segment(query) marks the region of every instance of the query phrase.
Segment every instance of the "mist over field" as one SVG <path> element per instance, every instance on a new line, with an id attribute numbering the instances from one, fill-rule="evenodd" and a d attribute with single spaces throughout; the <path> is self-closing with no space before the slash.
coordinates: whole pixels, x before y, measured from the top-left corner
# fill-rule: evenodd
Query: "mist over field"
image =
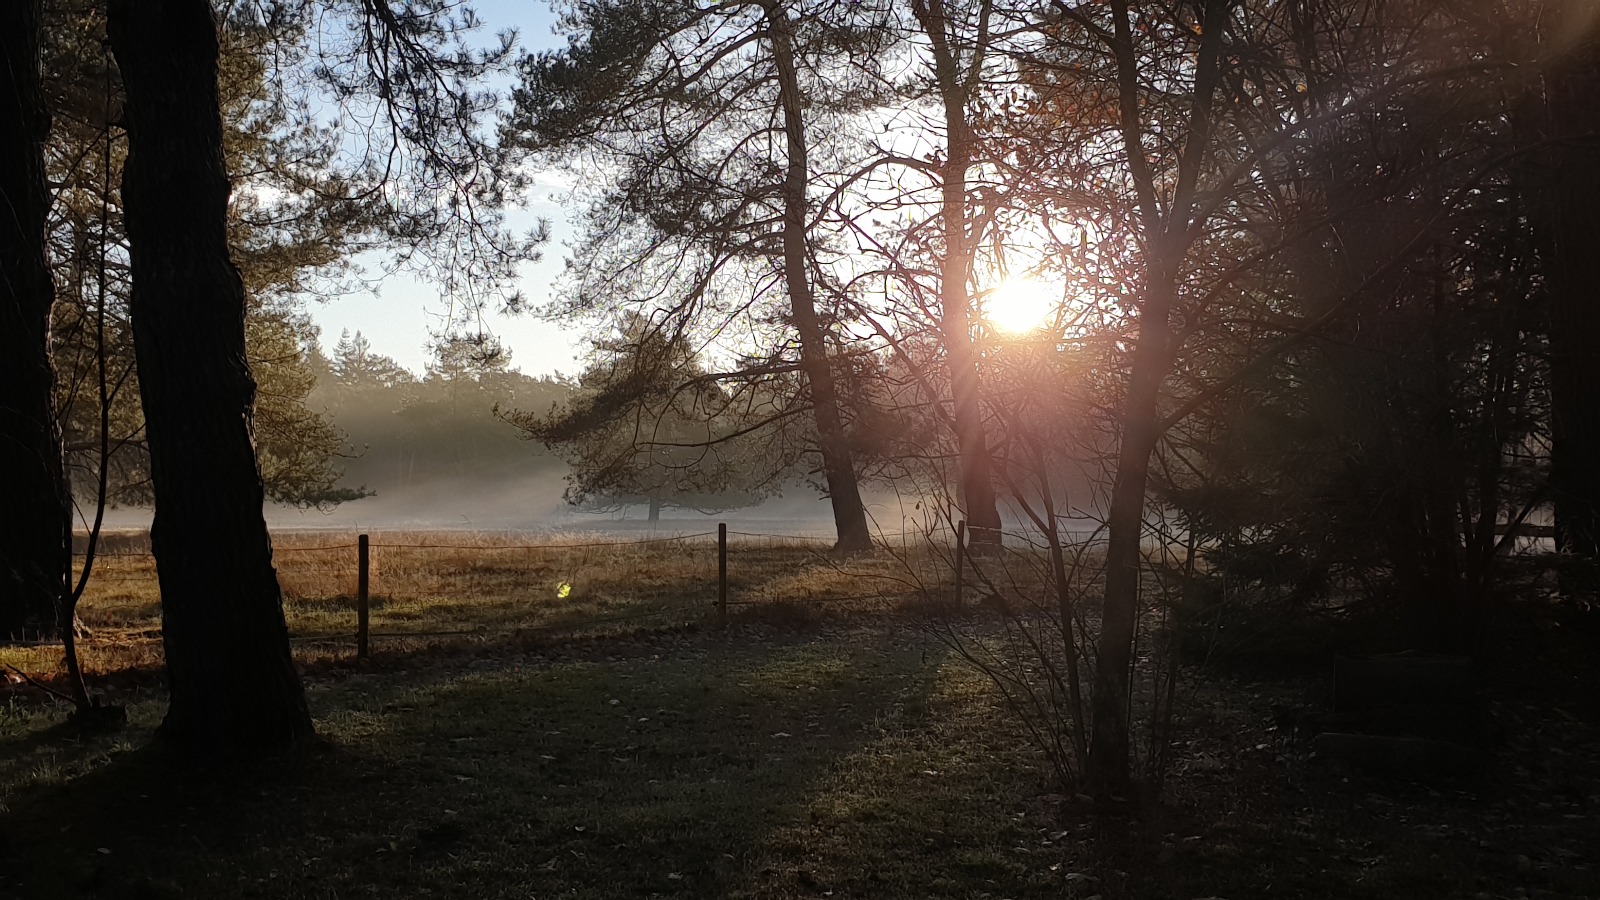
<path id="1" fill-rule="evenodd" d="M 576 508 L 562 497 L 567 485 L 562 474 L 545 467 L 529 475 L 501 475 L 480 480 L 439 479 L 422 481 L 405 488 L 380 489 L 372 496 L 342 503 L 328 510 L 267 507 L 268 523 L 276 530 L 480 530 L 536 532 L 597 531 L 628 532 L 651 529 L 645 504 L 631 504 L 603 512 Z M 662 531 L 698 531 L 722 522 L 779 527 L 791 533 L 824 535 L 832 526 L 828 500 L 797 491 L 791 496 L 771 498 L 756 506 L 708 513 L 668 506 L 653 527 Z"/>
<path id="2" fill-rule="evenodd" d="M 614 510 L 596 511 L 574 507 L 562 497 L 567 484 L 562 473 L 541 467 L 527 475 L 504 475 L 482 480 L 441 478 L 414 483 L 408 488 L 385 488 L 369 496 L 324 508 L 298 508 L 270 502 L 263 508 L 270 528 L 276 532 L 319 531 L 359 532 L 396 531 L 484 531 L 541 534 L 577 533 L 627 535 L 644 532 L 685 533 L 712 530 L 721 522 L 737 532 L 831 539 L 834 527 L 830 501 L 805 484 L 789 485 L 783 493 L 748 507 L 710 511 L 667 507 L 656 523 L 649 522 L 647 504 L 630 504 Z M 900 496 L 889 490 L 868 491 L 863 500 L 875 535 L 891 542 L 928 534 L 949 540 L 949 526 L 931 500 Z M 105 526 L 110 531 L 143 531 L 150 527 L 154 510 L 147 507 L 121 507 L 107 511 Z M 1033 536 L 1038 530 L 1015 505 L 1002 511 L 1007 532 Z M 1080 535 L 1093 532 L 1099 523 L 1092 515 L 1063 516 L 1063 530 Z"/>

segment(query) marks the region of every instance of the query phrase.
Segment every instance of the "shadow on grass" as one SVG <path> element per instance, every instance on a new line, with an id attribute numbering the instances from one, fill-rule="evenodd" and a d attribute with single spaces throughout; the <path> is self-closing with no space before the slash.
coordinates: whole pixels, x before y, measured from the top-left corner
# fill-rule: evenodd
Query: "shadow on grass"
<path id="1" fill-rule="evenodd" d="M 703 646 L 661 658 L 563 664 L 524 671 L 508 668 L 353 678 L 313 693 L 322 729 L 333 743 L 244 767 L 201 768 L 158 748 L 121 753 L 90 773 L 26 791 L 0 820 L 0 897 L 356 896 L 517 897 L 556 895 L 582 897 L 817 895 L 818 876 L 791 852 L 776 860 L 769 846 L 775 832 L 801 825 L 813 790 L 891 733 L 926 716 L 941 655 L 883 635 L 851 645 L 800 643 L 774 647 Z"/>
<path id="2" fill-rule="evenodd" d="M 567 661 L 519 666 L 519 657 L 411 659 L 409 667 L 313 681 L 311 700 L 329 744 L 247 767 L 202 769 L 153 749 L 113 752 L 113 743 L 141 742 L 159 716 L 158 702 L 139 704 L 126 737 L 77 743 L 45 735 L 45 716 L 0 722 L 0 755 L 35 754 L 16 765 L 0 758 L 0 777 L 49 766 L 44 785 L 0 793 L 12 806 L 0 820 L 0 898 L 353 897 L 1042 898 L 1351 897 L 1597 896 L 1582 860 L 1596 841 L 1585 798 L 1594 796 L 1592 732 L 1576 718 L 1533 722 L 1527 742 L 1552 745 L 1548 779 L 1567 778 L 1566 797 L 1542 782 L 1491 797 L 1390 785 L 1304 766 L 1249 710 L 1217 688 L 1193 727 L 1200 758 L 1224 760 L 1222 767 L 1180 766 L 1160 807 L 1092 813 L 1047 792 L 1041 760 L 981 677 L 945 659 L 943 644 L 903 629 L 841 633 L 824 638 L 794 634 L 777 641 L 593 642 Z"/>

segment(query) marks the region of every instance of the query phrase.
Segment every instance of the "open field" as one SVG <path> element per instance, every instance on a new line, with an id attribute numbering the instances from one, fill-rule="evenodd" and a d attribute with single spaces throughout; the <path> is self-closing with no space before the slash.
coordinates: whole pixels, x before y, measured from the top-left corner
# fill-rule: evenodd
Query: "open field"
<path id="1" fill-rule="evenodd" d="M 201 770 L 150 743 L 165 702 L 159 680 L 148 668 L 100 682 L 130 713 L 125 732 L 84 737 L 62 729 L 64 714 L 22 683 L 0 707 L 0 898 L 368 897 L 1085 898 L 1579 898 L 1600 896 L 1600 707 L 1574 658 L 1519 653 L 1490 693 L 1507 737 L 1482 780 L 1396 783 L 1325 765 L 1272 725 L 1271 704 L 1314 701 L 1322 685 L 1225 679 L 1216 673 L 1189 672 L 1175 764 L 1159 797 L 1101 808 L 1057 792 L 1033 743 L 992 686 L 954 653 L 903 578 L 907 566 L 887 554 L 836 562 L 805 547 L 750 545 L 734 556 L 745 560 L 731 628 L 713 628 L 704 610 L 715 590 L 715 547 L 568 548 L 542 556 L 484 539 L 484 550 L 431 550 L 432 561 L 378 560 L 373 592 L 422 617 L 382 619 L 387 629 L 469 623 L 473 636 L 383 642 L 370 665 L 350 664 L 348 645 L 298 644 L 322 744 L 266 763 Z M 153 579 L 132 567 L 90 604 L 99 641 L 125 640 L 152 625 Z M 337 596 L 350 562 L 304 564 L 282 554 L 291 619 L 302 633 L 348 619 L 296 591 Z M 654 607 L 702 611 L 577 627 L 578 616 Z M 100 657 L 100 666 L 159 661 L 159 643 Z M 971 640 L 995 639 L 996 618 L 982 611 L 959 620 Z M 480 567 L 477 580 L 428 571 L 445 564 Z M 432 590 L 459 606 L 431 612 L 421 595 Z M 1507 624 L 1508 650 L 1535 638 Z M 553 596 L 557 578 L 575 586 L 566 599 Z"/>
<path id="2" fill-rule="evenodd" d="M 680 536 L 528 535 L 454 531 L 390 532 L 371 535 L 371 627 L 377 649 L 406 651 L 441 644 L 511 636 L 531 640 L 597 635 L 708 622 L 716 617 L 718 557 L 715 531 Z M 952 599 L 949 548 L 909 540 L 891 552 L 839 560 L 828 553 L 826 540 L 733 533 L 729 543 L 729 616 L 735 622 L 759 606 L 759 615 L 810 618 L 827 613 L 901 608 Z M 357 613 L 357 535 L 320 531 L 275 534 L 275 559 L 284 593 L 286 620 L 301 662 L 341 659 L 353 655 Z M 90 634 L 81 642 L 84 669 L 91 675 L 157 667 L 161 659 L 159 594 L 154 563 L 143 533 L 112 534 L 78 612 Z M 0 648 L 0 665 L 13 665 L 35 676 L 49 677 L 61 669 L 57 644 L 31 648 Z"/>

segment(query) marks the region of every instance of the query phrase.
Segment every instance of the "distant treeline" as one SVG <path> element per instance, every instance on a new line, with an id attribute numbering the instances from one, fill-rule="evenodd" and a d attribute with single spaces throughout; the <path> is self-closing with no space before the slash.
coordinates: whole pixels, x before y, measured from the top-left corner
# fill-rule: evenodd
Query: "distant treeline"
<path id="1" fill-rule="evenodd" d="M 359 332 L 342 335 L 329 357 L 313 351 L 310 359 L 318 380 L 306 403 L 343 433 L 347 446 L 339 486 L 367 493 L 400 495 L 420 485 L 447 481 L 488 483 L 522 477 L 539 470 L 554 474 L 566 471 L 566 463 L 539 444 L 522 439 L 518 431 L 497 417 L 496 409 L 550 410 L 571 396 L 576 383 L 560 376 L 528 376 L 511 367 L 510 354 L 498 345 L 457 338 L 436 342 L 433 358 L 419 376 L 387 357 L 373 352 L 367 339 Z"/>

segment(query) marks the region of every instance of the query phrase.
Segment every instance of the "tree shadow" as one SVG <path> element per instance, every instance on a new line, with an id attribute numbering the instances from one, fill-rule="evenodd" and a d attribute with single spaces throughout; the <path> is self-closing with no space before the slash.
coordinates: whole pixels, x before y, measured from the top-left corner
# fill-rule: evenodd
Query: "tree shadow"
<path id="1" fill-rule="evenodd" d="M 575 896 L 719 896 L 740 893 L 761 861 L 763 837 L 795 820 L 815 782 L 881 736 L 886 719 L 923 714 L 943 653 L 882 633 L 846 643 L 817 641 L 758 646 L 709 643 L 651 657 L 519 667 L 509 663 L 348 679 L 312 694 L 325 732 L 336 740 L 255 763 L 203 767 L 159 745 L 121 754 L 86 774 L 23 793 L 0 820 L 0 895 L 21 897 L 338 896 L 362 895 L 492 897 L 566 892 Z"/>

